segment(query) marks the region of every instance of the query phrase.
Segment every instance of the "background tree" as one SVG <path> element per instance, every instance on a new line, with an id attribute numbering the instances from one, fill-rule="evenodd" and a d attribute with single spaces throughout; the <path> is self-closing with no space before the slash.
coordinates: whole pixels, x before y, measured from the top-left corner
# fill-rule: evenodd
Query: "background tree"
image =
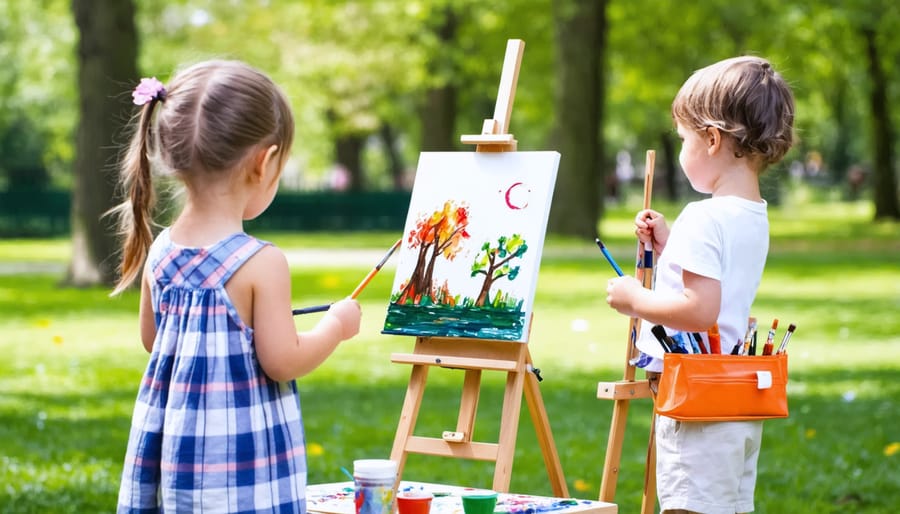
<path id="1" fill-rule="evenodd" d="M 100 283 L 112 284 L 116 276 L 116 229 L 112 218 L 104 215 L 115 203 L 116 167 L 121 131 L 132 109 L 127 85 L 137 83 L 137 39 L 134 21 L 134 6 L 132 0 L 72 0 L 72 11 L 79 30 L 78 61 L 79 121 L 76 140 L 76 156 L 73 168 L 74 180 L 71 221 L 73 252 L 68 279 L 73 285 L 82 286 Z"/>
<path id="2" fill-rule="evenodd" d="M 433 15 L 434 21 L 426 21 L 426 26 L 434 25 L 433 32 L 423 39 L 430 40 L 432 48 L 432 57 L 426 65 L 429 78 L 426 82 L 423 105 L 421 109 L 421 122 L 420 151 L 450 151 L 458 147 L 459 135 L 456 130 L 457 104 L 457 83 L 460 79 L 458 67 L 455 62 L 455 52 L 458 18 L 452 4 L 440 5 L 440 10 Z"/>
<path id="3" fill-rule="evenodd" d="M 74 62 L 72 49 L 76 38 L 69 0 L 43 0 L 39 2 L 20 2 L 13 0 L 0 0 L 0 62 L 4 63 L 0 70 L 0 137 L 3 141 L 0 151 L 0 190 L 5 186 L 13 190 L 49 187 L 63 188 L 71 185 L 71 163 L 73 152 L 73 133 L 77 109 Z"/>
<path id="4" fill-rule="evenodd" d="M 524 239 L 518 234 L 514 234 L 510 237 L 502 236 L 498 238 L 496 246 L 492 246 L 490 242 L 485 242 L 482 246 L 472 265 L 471 276 L 484 275 L 484 280 L 475 302 L 475 306 L 483 306 L 488 301 L 491 287 L 499 279 L 506 277 L 510 280 L 515 280 L 521 267 L 510 264 L 513 259 L 520 258 L 527 252 L 528 247 Z"/>
<path id="5" fill-rule="evenodd" d="M 606 31 L 605 0 L 560 0 L 554 4 L 555 28 L 557 52 L 556 66 L 557 86 L 554 102 L 556 118 L 555 145 L 562 154 L 548 227 L 551 232 L 588 238 L 596 236 L 598 219 L 602 205 L 602 140 L 600 130 L 602 115 L 603 84 L 601 67 Z"/>

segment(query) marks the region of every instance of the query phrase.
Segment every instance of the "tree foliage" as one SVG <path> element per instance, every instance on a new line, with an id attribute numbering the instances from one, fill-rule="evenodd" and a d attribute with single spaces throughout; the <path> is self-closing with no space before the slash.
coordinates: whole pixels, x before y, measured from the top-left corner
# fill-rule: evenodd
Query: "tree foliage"
<path id="1" fill-rule="evenodd" d="M 414 163 L 426 136 L 438 131 L 425 124 L 436 119 L 428 104 L 428 93 L 450 87 L 455 92 L 439 145 L 458 150 L 458 135 L 480 132 L 482 120 L 492 115 L 506 39 L 519 37 L 527 42 L 510 128 L 522 150 L 562 148 L 552 136 L 561 112 L 554 98 L 564 84 L 557 40 L 554 36 L 555 8 L 596 2 L 526 0 L 486 3 L 473 0 L 341 1 L 248 0 L 234 3 L 210 0 L 136 0 L 140 39 L 139 70 L 166 80 L 177 66 L 214 56 L 243 59 L 266 71 L 288 91 L 297 115 L 297 142 L 291 166 L 301 186 L 317 187 L 335 159 L 335 142 L 351 135 L 359 140 L 365 187 L 391 188 Z M 672 137 L 669 103 L 682 82 L 693 70 L 729 55 L 749 53 L 767 56 L 792 83 L 796 94 L 799 143 L 786 161 L 802 163 L 820 154 L 826 183 L 841 185 L 849 168 L 858 165 L 878 177 L 878 193 L 896 201 L 897 146 L 900 131 L 892 129 L 900 120 L 900 40 L 892 36 L 900 29 L 900 6 L 889 0 L 786 0 L 678 2 L 606 0 L 607 38 L 602 64 L 604 79 L 598 86 L 584 82 L 565 94 L 576 102 L 602 87 L 602 134 L 595 145 L 610 149 L 594 157 L 592 181 L 611 173 L 615 152 L 625 149 L 639 160 L 646 148 L 658 149 L 658 182 L 673 195 L 687 191 L 677 166 L 677 145 Z M 77 113 L 74 48 L 76 29 L 66 0 L 0 1 L 0 54 L 5 62 L 0 74 L 0 136 L 18 120 L 27 120 L 41 146 L 41 161 L 57 186 L 69 187 L 74 154 L 73 135 Z M 867 57 L 867 41 L 874 42 L 885 83 L 880 107 L 871 103 L 875 85 Z M 574 159 L 586 159 L 586 142 L 565 150 L 561 166 Z M 585 188 L 601 196 L 602 184 L 585 183 Z M 441 32 L 449 19 L 453 21 L 453 33 Z M 772 170 L 782 176 L 787 165 Z M 122 83 L 121 94 L 133 85 Z"/>

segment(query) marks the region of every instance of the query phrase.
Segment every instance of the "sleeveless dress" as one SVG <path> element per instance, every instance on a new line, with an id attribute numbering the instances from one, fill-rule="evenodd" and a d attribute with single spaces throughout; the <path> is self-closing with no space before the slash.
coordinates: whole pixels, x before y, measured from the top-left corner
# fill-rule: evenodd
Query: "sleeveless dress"
<path id="1" fill-rule="evenodd" d="M 306 468 L 304 435 L 296 382 L 276 382 L 265 376 L 255 354 L 252 329 L 242 322 L 224 287 L 235 271 L 267 244 L 243 233 L 234 234 L 207 248 L 185 248 L 172 243 L 166 228 L 152 244 L 147 260 L 152 271 L 151 295 L 157 330 L 150 359 L 137 396 L 118 499 L 118 513 L 305 513 Z"/>

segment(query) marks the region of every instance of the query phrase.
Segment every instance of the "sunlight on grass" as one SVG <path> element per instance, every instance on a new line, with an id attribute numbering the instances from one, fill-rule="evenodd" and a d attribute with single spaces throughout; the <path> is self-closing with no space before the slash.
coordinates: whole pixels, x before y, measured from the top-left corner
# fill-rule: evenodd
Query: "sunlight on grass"
<path id="1" fill-rule="evenodd" d="M 33 262 L 37 261 L 48 262 L 67 263 L 71 255 L 71 241 L 67 238 L 57 238 L 55 239 L 6 239 L 0 240 L 0 262 Z"/>
<path id="2" fill-rule="evenodd" d="M 826 205 L 793 205 L 771 209 L 772 243 L 767 266 L 752 313 L 764 325 L 779 317 L 779 337 L 789 322 L 799 327 L 790 344 L 790 418 L 766 422 L 757 496 L 758 512 L 837 512 L 850 500 L 853 512 L 888 513 L 900 502 L 900 439 L 896 421 L 900 399 L 900 234 L 897 223 L 873 223 L 866 203 Z M 114 504 L 135 395 L 148 357 L 138 339 L 136 291 L 111 300 L 105 288 L 64 289 L 53 274 L 0 275 L 0 480 L 0 512 L 108 512 Z M 579 497 L 597 497 L 613 404 L 596 398 L 597 382 L 622 378 L 628 320 L 605 305 L 605 283 L 613 274 L 592 240 L 549 236 L 538 282 L 529 350 L 543 375 L 542 393 L 570 491 Z M 376 277 L 360 297 L 363 313 L 360 336 L 346 342 L 319 369 L 299 380 L 308 448 L 310 483 L 345 480 L 339 468 L 352 466 L 352 459 L 388 457 L 411 367 L 390 363 L 390 353 L 413 351 L 414 338 L 380 334 L 394 274 L 386 269 Z M 346 267 L 296 267 L 291 271 L 294 307 L 328 303 L 347 295 L 370 269 L 368 263 Z M 649 402 L 637 401 L 631 405 L 617 491 L 622 513 L 639 504 L 650 411 Z M 461 371 L 437 368 L 431 372 L 417 432 L 431 437 L 455 426 L 462 379 Z M 406 468 L 407 478 L 488 487 L 493 470 L 489 463 L 411 455 Z M 531 422 L 523 404 L 511 488 L 516 491 L 551 494 Z M 287 249 L 385 249 L 400 235 L 385 232 L 365 234 L 261 234 Z M 633 207 L 613 207 L 599 225 L 605 242 L 626 272 L 634 273 Z M 41 261 L 65 264 L 70 249 L 68 240 L 0 240 L 0 264 Z M 496 440 L 505 375 L 486 372 L 476 431 L 482 440 Z M 295 317 L 299 331 L 313 327 L 321 313 Z M 680 208 L 657 202 L 672 219 Z"/>

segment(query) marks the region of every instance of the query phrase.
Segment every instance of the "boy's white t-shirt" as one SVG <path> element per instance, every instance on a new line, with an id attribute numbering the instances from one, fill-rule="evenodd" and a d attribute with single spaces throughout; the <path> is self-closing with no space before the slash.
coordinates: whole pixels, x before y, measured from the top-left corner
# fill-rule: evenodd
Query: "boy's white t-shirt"
<path id="1" fill-rule="evenodd" d="M 720 281 L 722 290 L 718 325 L 722 352 L 727 354 L 745 336 L 751 307 L 761 280 L 769 245 L 769 229 L 766 201 L 757 202 L 733 196 L 722 196 L 689 203 L 678 216 L 671 228 L 669 238 L 656 266 L 654 290 L 661 294 L 677 296 L 683 293 L 682 269 Z M 661 371 L 664 351 L 651 332 L 652 323 L 642 321 L 637 346 L 641 351 L 654 357 L 653 361 L 645 367 L 646 371 Z"/>

